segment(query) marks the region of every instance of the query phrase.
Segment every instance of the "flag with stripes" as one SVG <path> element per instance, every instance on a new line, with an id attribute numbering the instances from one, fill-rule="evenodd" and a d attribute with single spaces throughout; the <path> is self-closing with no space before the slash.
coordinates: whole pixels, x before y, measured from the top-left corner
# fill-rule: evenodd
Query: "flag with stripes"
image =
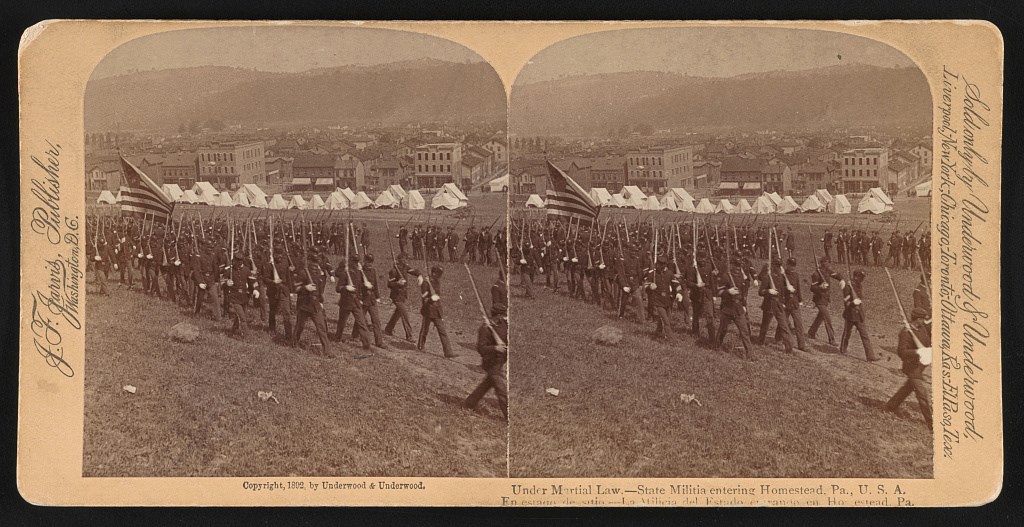
<path id="1" fill-rule="evenodd" d="M 551 162 L 547 161 L 549 185 L 546 191 L 547 202 L 545 206 L 549 219 L 558 219 L 563 218 L 574 219 L 583 224 L 590 224 L 595 221 L 600 211 L 600 207 L 580 185 Z"/>
<path id="2" fill-rule="evenodd" d="M 153 215 L 156 220 L 166 220 L 173 210 L 174 204 L 158 186 L 147 176 L 123 157 L 121 157 L 122 175 L 126 184 L 121 190 L 120 194 L 122 199 L 120 205 L 122 211 Z"/>

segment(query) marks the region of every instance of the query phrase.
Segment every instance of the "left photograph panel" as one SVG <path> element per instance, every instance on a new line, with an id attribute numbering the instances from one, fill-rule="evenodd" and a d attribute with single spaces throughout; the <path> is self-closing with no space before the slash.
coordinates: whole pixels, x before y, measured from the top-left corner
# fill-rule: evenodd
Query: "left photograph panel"
<path id="1" fill-rule="evenodd" d="M 260 26 L 177 30 L 139 38 L 114 49 L 96 67 L 84 93 L 87 275 L 83 477 L 396 476 L 507 477 L 507 378 L 506 199 L 508 187 L 507 96 L 499 76 L 478 54 L 452 41 L 411 32 L 368 28 Z"/>

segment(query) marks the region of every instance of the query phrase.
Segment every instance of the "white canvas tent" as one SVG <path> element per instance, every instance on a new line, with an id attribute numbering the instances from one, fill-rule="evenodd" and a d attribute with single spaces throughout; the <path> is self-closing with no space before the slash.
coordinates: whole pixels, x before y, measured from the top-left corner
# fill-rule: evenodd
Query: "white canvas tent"
<path id="1" fill-rule="evenodd" d="M 884 203 L 873 195 L 869 193 L 858 203 L 858 213 L 865 213 L 880 214 L 886 212 L 887 210 L 891 210 L 891 206 L 887 209 Z"/>
<path id="2" fill-rule="evenodd" d="M 626 207 L 630 207 L 639 209 L 642 208 L 644 201 L 647 196 L 637 187 L 628 185 L 623 187 L 621 194 Z"/>
<path id="3" fill-rule="evenodd" d="M 318 194 L 314 194 L 311 198 L 309 202 L 309 209 L 316 210 L 320 210 L 325 208 L 325 202 Z"/>
<path id="4" fill-rule="evenodd" d="M 421 210 L 425 208 L 425 201 L 424 199 L 418 190 L 409 190 L 406 197 L 403 201 L 403 208 L 411 210 Z"/>
<path id="5" fill-rule="evenodd" d="M 800 212 L 825 212 L 825 207 L 818 198 L 815 194 L 811 194 L 803 202 L 800 207 Z"/>
<path id="6" fill-rule="evenodd" d="M 297 194 L 292 197 L 287 206 L 287 208 L 291 209 L 295 209 L 304 210 L 308 208 L 308 204 L 304 198 L 300 195 Z"/>
<path id="7" fill-rule="evenodd" d="M 611 198 L 607 206 L 618 208 L 623 208 L 627 206 L 626 202 L 621 193 L 611 194 L 610 198 Z"/>
<path id="8" fill-rule="evenodd" d="M 735 208 L 727 199 L 723 198 L 719 202 L 715 209 L 715 213 L 724 213 L 731 214 L 735 212 Z"/>
<path id="9" fill-rule="evenodd" d="M 251 207 L 248 197 L 245 191 L 241 189 L 239 189 L 232 200 L 236 206 Z"/>
<path id="10" fill-rule="evenodd" d="M 173 202 L 177 202 L 183 194 L 183 191 L 178 184 L 162 184 L 161 189 L 168 198 Z"/>
<path id="11" fill-rule="evenodd" d="M 664 210 L 677 211 L 679 210 L 678 206 L 674 197 L 670 191 L 662 197 L 661 202 L 662 207 Z"/>
<path id="12" fill-rule="evenodd" d="M 892 210 L 893 202 L 885 193 L 880 187 L 876 187 L 869 189 L 868 194 L 869 195 L 873 196 L 886 206 L 888 208 L 885 210 Z"/>
<path id="13" fill-rule="evenodd" d="M 610 204 L 612 199 L 611 195 L 606 188 L 597 187 L 591 189 L 590 194 L 591 198 L 599 205 L 604 206 Z"/>
<path id="14" fill-rule="evenodd" d="M 345 188 L 337 188 L 335 191 L 336 193 L 340 193 L 350 205 L 352 201 L 356 199 L 356 193 L 347 187 Z"/>
<path id="15" fill-rule="evenodd" d="M 456 204 L 455 208 L 463 207 L 468 205 L 468 198 L 454 183 L 445 183 L 435 195 L 435 199 L 439 195 L 446 194 L 453 199 L 447 201 L 450 203 L 454 201 Z"/>
<path id="16" fill-rule="evenodd" d="M 695 199 L 684 188 L 669 188 L 668 194 L 672 195 L 677 205 L 682 210 L 685 205 L 683 204 L 688 202 L 691 208 Z"/>
<path id="17" fill-rule="evenodd" d="M 459 208 L 459 202 L 456 198 L 444 192 L 438 192 L 433 197 L 431 203 L 431 208 L 436 209 L 442 208 L 450 210 Z"/>
<path id="18" fill-rule="evenodd" d="M 487 181 L 488 190 L 491 192 L 504 192 L 508 190 L 509 184 L 509 176 L 510 175 L 506 174 L 495 178 L 488 182 Z"/>
<path id="19" fill-rule="evenodd" d="M 408 195 L 404 188 L 400 185 L 396 184 L 393 184 L 388 187 L 387 191 L 392 195 L 392 197 L 399 201 L 403 200 Z"/>
<path id="20" fill-rule="evenodd" d="M 183 191 L 182 196 L 176 202 L 195 204 L 193 203 L 200 203 L 200 199 L 193 190 L 190 189 Z"/>
<path id="21" fill-rule="evenodd" d="M 752 206 L 752 212 L 756 214 L 770 214 L 775 212 L 775 206 L 771 199 L 764 195 L 757 198 Z"/>
<path id="22" fill-rule="evenodd" d="M 915 185 L 914 193 L 916 197 L 926 197 L 931 195 L 932 191 L 932 181 L 933 180 L 929 179 L 916 186 Z"/>
<path id="23" fill-rule="evenodd" d="M 659 211 L 663 209 L 656 195 L 652 195 L 645 198 L 641 206 L 642 210 L 653 211 Z"/>
<path id="24" fill-rule="evenodd" d="M 834 198 L 826 189 L 817 189 L 813 194 L 818 200 L 822 204 L 827 206 Z"/>
<path id="25" fill-rule="evenodd" d="M 268 203 L 268 207 L 272 210 L 284 210 L 289 208 L 289 203 L 284 200 L 281 194 L 274 194 Z"/>
<path id="26" fill-rule="evenodd" d="M 399 200 L 394 197 L 392 193 L 388 190 L 384 190 L 384 191 L 380 193 L 376 200 L 374 202 L 374 206 L 377 208 L 396 208 L 399 204 Z"/>
<path id="27" fill-rule="evenodd" d="M 268 205 L 265 194 L 264 196 L 257 196 L 253 198 L 250 198 L 250 203 L 252 207 L 259 208 L 268 208 Z"/>
<path id="28" fill-rule="evenodd" d="M 696 207 L 694 212 L 701 213 L 715 213 L 715 206 L 706 198 L 702 198 Z"/>
<path id="29" fill-rule="evenodd" d="M 216 197 L 219 193 L 209 182 L 201 181 L 195 183 L 192 188 L 192 189 L 198 197 L 206 199 L 209 195 L 209 197 Z"/>
<path id="30" fill-rule="evenodd" d="M 113 205 L 117 203 L 115 196 L 108 190 L 103 190 L 100 194 L 96 201 L 97 204 L 108 204 Z"/>
<path id="31" fill-rule="evenodd" d="M 325 203 L 325 208 L 331 210 L 340 210 L 348 208 L 348 202 L 344 195 L 338 192 L 332 192 L 328 197 Z"/>
<path id="32" fill-rule="evenodd" d="M 776 210 L 783 200 L 778 193 L 774 192 L 770 193 L 765 192 L 765 193 L 761 194 L 771 200 L 773 208 Z"/>
<path id="33" fill-rule="evenodd" d="M 851 213 L 852 207 L 845 195 L 841 194 L 834 196 L 833 200 L 828 204 L 826 208 L 828 212 L 838 214 L 847 214 Z"/>
<path id="34" fill-rule="evenodd" d="M 351 201 L 350 206 L 351 208 L 356 209 L 373 208 L 374 203 L 364 191 L 359 191 L 355 196 L 355 198 Z"/>
<path id="35" fill-rule="evenodd" d="M 752 208 L 749 202 L 745 198 L 741 198 L 738 202 L 736 206 L 736 212 L 739 213 L 744 213 L 744 214 L 752 212 Z"/>
<path id="36" fill-rule="evenodd" d="M 777 206 L 776 212 L 781 214 L 799 212 L 800 208 L 799 206 L 791 196 L 787 195 L 781 201 Z"/>
<path id="37" fill-rule="evenodd" d="M 240 190 L 242 190 L 245 192 L 250 203 L 254 203 L 262 198 L 265 204 L 267 197 L 267 195 L 258 185 L 249 183 L 251 184 L 243 184 Z"/>
<path id="38" fill-rule="evenodd" d="M 538 194 L 531 194 L 527 200 L 525 204 L 525 208 L 544 208 L 545 206 L 544 200 L 542 200 Z"/>
<path id="39" fill-rule="evenodd" d="M 235 203 L 228 192 L 222 192 L 217 195 L 214 199 L 214 205 L 219 206 L 226 206 L 228 207 L 235 206 Z"/>

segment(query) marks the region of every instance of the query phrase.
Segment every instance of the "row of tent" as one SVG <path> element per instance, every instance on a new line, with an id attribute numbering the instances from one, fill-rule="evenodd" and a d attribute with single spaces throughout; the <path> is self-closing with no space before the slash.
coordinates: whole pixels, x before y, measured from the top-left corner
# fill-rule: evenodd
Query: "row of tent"
<path id="1" fill-rule="evenodd" d="M 663 197 L 647 196 L 635 186 L 626 186 L 621 193 L 611 194 L 604 188 L 593 188 L 590 193 L 592 199 L 603 207 L 632 208 L 640 210 L 657 211 L 663 210 L 702 213 L 748 213 L 757 214 L 809 212 L 823 212 L 847 214 L 852 212 L 851 203 L 844 194 L 833 196 L 825 189 L 818 189 L 799 204 L 790 196 L 781 197 L 778 193 L 764 193 L 751 203 L 746 198 L 742 198 L 735 204 L 724 198 L 713 204 L 707 197 L 696 201 L 684 188 L 671 188 Z M 858 213 L 871 213 L 878 214 L 893 210 L 893 201 L 879 188 L 871 188 L 860 201 L 857 208 Z M 546 205 L 539 195 L 533 194 L 527 199 L 526 208 L 542 208 Z"/>
<path id="2" fill-rule="evenodd" d="M 165 184 L 161 188 L 170 200 L 177 203 L 205 204 L 213 206 L 236 206 L 260 208 L 275 210 L 300 209 L 325 209 L 329 210 L 379 208 L 400 208 L 416 210 L 426 208 L 426 201 L 418 190 L 405 190 L 399 185 L 392 185 L 380 193 L 376 199 L 372 199 L 363 191 L 355 192 L 348 188 L 338 188 L 325 199 L 315 193 L 309 200 L 298 194 L 285 198 L 281 193 L 269 196 L 256 184 L 245 184 L 233 193 L 218 191 L 207 182 L 198 182 L 191 189 L 183 190 L 176 184 Z M 468 205 L 468 197 L 456 186 L 448 182 L 433 195 L 430 204 L 433 209 L 457 209 Z M 109 190 L 104 190 L 97 199 L 97 203 L 115 204 L 121 202 L 121 191 L 116 197 Z"/>

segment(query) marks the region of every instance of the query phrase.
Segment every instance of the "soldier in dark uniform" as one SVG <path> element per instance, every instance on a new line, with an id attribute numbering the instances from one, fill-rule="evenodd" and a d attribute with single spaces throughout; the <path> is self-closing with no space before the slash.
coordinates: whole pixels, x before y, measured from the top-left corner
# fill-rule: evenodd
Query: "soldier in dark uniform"
<path id="1" fill-rule="evenodd" d="M 490 249 L 492 239 L 489 227 L 484 227 L 480 234 L 477 244 L 477 248 L 479 253 L 479 262 L 482 264 L 491 265 L 492 261 Z"/>
<path id="2" fill-rule="evenodd" d="M 469 409 L 475 409 L 481 400 L 492 388 L 498 400 L 498 404 L 506 420 L 508 419 L 508 398 L 506 373 L 508 328 L 507 317 L 507 307 L 503 304 L 496 304 L 491 307 L 489 323 L 482 324 L 478 331 L 476 348 L 481 357 L 481 365 L 486 373 L 486 377 L 466 399 L 463 405 Z"/>
<path id="3" fill-rule="evenodd" d="M 411 236 L 413 255 L 413 259 L 424 259 L 424 236 L 418 224 L 413 230 Z"/>
<path id="4" fill-rule="evenodd" d="M 845 307 L 843 315 L 845 323 L 839 353 L 846 354 L 853 328 L 857 330 L 861 337 L 867 361 L 876 361 L 881 359 L 873 349 L 865 320 L 863 304 L 863 280 L 865 275 L 861 269 L 853 272 L 852 282 L 844 284 L 843 293 Z"/>
<path id="5" fill-rule="evenodd" d="M 232 332 L 240 337 L 244 337 L 246 321 L 243 306 L 247 303 L 248 297 L 247 281 L 248 273 L 245 267 L 244 259 L 240 256 L 236 255 L 225 284 L 227 311 L 233 322 Z"/>
<path id="6" fill-rule="evenodd" d="M 491 287 L 491 304 L 492 308 L 497 305 L 500 304 L 507 306 L 508 304 L 508 294 L 507 285 L 505 279 L 505 275 L 503 271 L 499 269 L 497 277 L 494 283 Z"/>
<path id="7" fill-rule="evenodd" d="M 763 297 L 762 306 L 762 316 L 759 335 L 756 343 L 764 345 L 770 323 L 774 319 L 777 324 L 786 352 L 791 353 L 793 348 L 791 333 L 786 321 L 785 306 L 785 300 L 779 287 L 785 287 L 785 280 L 781 262 L 773 260 L 772 265 L 773 269 L 766 268 L 762 274 L 759 291 L 759 295 Z"/>
<path id="8" fill-rule="evenodd" d="M 331 337 L 332 341 L 338 342 L 342 340 L 349 315 L 354 318 L 352 336 L 360 340 L 364 350 L 370 349 L 370 344 L 368 336 L 369 331 L 366 325 L 366 318 L 363 308 L 362 302 L 364 295 L 365 284 L 360 280 L 359 257 L 355 255 L 351 255 L 347 266 L 339 264 L 336 274 L 336 290 L 339 294 L 339 312 L 335 332 Z"/>
<path id="9" fill-rule="evenodd" d="M 928 392 L 928 385 L 923 378 L 926 367 L 921 360 L 923 354 L 929 358 L 931 354 L 931 335 L 930 312 L 922 308 L 916 308 L 912 310 L 910 329 L 903 328 L 898 337 L 897 352 L 902 361 L 902 370 L 907 378 L 906 382 L 885 405 L 886 410 L 895 412 L 909 394 L 914 393 L 917 399 L 920 410 L 927 426 L 932 429 L 932 419 L 931 398 Z"/>
<path id="10" fill-rule="evenodd" d="M 833 234 L 830 230 L 826 230 L 822 239 L 823 245 L 823 250 L 825 257 L 830 260 L 832 259 L 833 238 Z"/>
<path id="11" fill-rule="evenodd" d="M 554 292 L 557 292 L 559 287 L 559 266 L 563 255 L 563 251 L 560 240 L 555 242 L 549 242 L 551 245 L 547 247 L 544 253 L 544 258 L 542 263 L 545 269 L 545 286 L 549 288 Z"/>
<path id="12" fill-rule="evenodd" d="M 402 254 L 407 254 L 407 247 L 409 232 L 406 226 L 402 225 L 399 230 L 398 234 L 395 236 L 398 238 L 399 252 Z"/>
<path id="13" fill-rule="evenodd" d="M 307 320 L 312 320 L 321 348 L 321 354 L 329 358 L 334 358 L 334 355 L 330 352 L 325 314 L 323 303 L 322 290 L 314 280 L 306 262 L 306 269 L 293 274 L 295 289 L 297 296 L 297 308 L 296 325 L 292 345 L 297 346 L 299 342 Z"/>
<path id="14" fill-rule="evenodd" d="M 365 254 L 369 251 L 371 239 L 370 232 L 365 222 L 363 222 L 362 227 L 359 232 L 359 241 L 362 248 L 361 252 Z"/>
<path id="15" fill-rule="evenodd" d="M 888 266 L 891 259 L 893 263 L 892 267 L 900 268 L 900 261 L 902 245 L 902 237 L 899 233 L 899 231 L 894 231 L 889 240 L 889 252 L 884 263 Z"/>
<path id="16" fill-rule="evenodd" d="M 792 320 L 792 330 L 796 337 L 797 347 L 800 351 L 807 351 L 804 339 L 804 331 L 799 308 L 802 301 L 801 285 L 796 268 L 797 260 L 791 257 L 786 261 L 786 268 L 782 274 L 784 283 L 782 294 L 785 317 L 787 324 Z M 778 326 L 776 333 L 776 340 L 780 339 L 782 326 Z"/>
<path id="17" fill-rule="evenodd" d="M 671 306 L 673 294 L 678 284 L 673 283 L 674 279 L 668 269 L 667 258 L 663 255 L 658 257 L 652 279 L 648 284 L 648 296 L 651 307 L 652 315 L 657 324 L 656 334 L 666 339 L 672 339 L 672 331 L 668 311 Z"/>
<path id="18" fill-rule="evenodd" d="M 443 317 L 443 308 L 441 302 L 441 278 L 443 274 L 443 269 L 437 265 L 430 269 L 430 277 L 420 276 L 421 299 L 422 303 L 421 310 L 422 319 L 417 348 L 423 352 L 431 324 L 435 327 L 442 345 L 443 354 L 447 358 L 454 358 L 458 356 L 451 348 Z"/>
<path id="19" fill-rule="evenodd" d="M 708 331 L 708 342 L 713 346 L 717 335 L 715 327 L 713 296 L 717 291 L 717 282 L 706 257 L 702 254 L 695 265 L 691 265 L 686 272 L 686 284 L 689 289 L 692 312 L 691 334 L 696 338 L 700 339 L 700 320 L 705 318 Z"/>
<path id="20" fill-rule="evenodd" d="M 749 285 L 746 275 L 743 270 L 741 260 L 734 256 L 724 278 L 721 282 L 716 293 L 721 299 L 720 315 L 719 324 L 714 346 L 717 350 L 722 345 L 730 323 L 736 326 L 744 351 L 744 359 L 753 360 L 752 348 L 749 331 L 749 323 L 745 301 Z"/>
<path id="21" fill-rule="evenodd" d="M 787 257 L 791 258 L 794 256 L 796 248 L 796 243 L 794 234 L 791 227 L 787 227 L 784 244 L 786 248 L 787 252 Z"/>
<path id="22" fill-rule="evenodd" d="M 273 338 L 277 338 L 276 329 L 279 317 L 285 330 L 284 338 L 290 342 L 292 338 L 293 329 L 290 297 L 293 280 L 293 268 L 289 265 L 277 266 L 276 262 L 269 261 L 264 269 L 264 280 L 267 284 L 267 297 L 269 304 L 268 330 Z M 283 245 L 276 245 L 273 250 L 279 254 L 285 252 Z"/>
<path id="23" fill-rule="evenodd" d="M 931 300 L 928 287 L 929 287 L 925 280 L 930 280 L 930 275 L 921 275 L 921 279 L 913 292 L 913 307 L 923 309 L 929 313 L 931 313 Z"/>
<path id="24" fill-rule="evenodd" d="M 406 304 L 408 296 L 408 286 L 405 276 L 410 270 L 405 263 L 404 252 L 399 257 L 397 262 L 389 271 L 388 285 L 390 292 L 390 298 L 395 309 L 384 329 L 385 334 L 391 336 L 397 323 L 401 321 L 405 334 L 405 340 L 412 341 L 412 330 L 407 311 Z"/>
<path id="25" fill-rule="evenodd" d="M 830 289 L 829 278 L 839 280 L 840 276 L 829 269 L 829 259 L 821 261 L 821 267 L 813 273 L 811 279 L 812 300 L 817 309 L 817 315 L 809 328 L 807 336 L 812 339 L 816 338 L 817 331 L 820 326 L 824 326 L 829 345 L 836 346 L 834 331 L 829 310 L 830 298 Z"/>
<path id="26" fill-rule="evenodd" d="M 362 274 L 365 279 L 362 294 L 362 305 L 366 315 L 369 315 L 370 325 L 374 338 L 374 343 L 378 348 L 387 349 L 387 347 L 383 340 L 379 311 L 377 306 L 380 300 L 380 296 L 378 284 L 378 278 L 375 270 L 372 265 L 374 260 L 373 255 L 369 253 L 365 253 L 362 268 Z"/>
<path id="27" fill-rule="evenodd" d="M 882 250 L 884 243 L 878 232 L 879 231 L 875 231 L 871 241 L 871 249 L 873 258 L 873 262 L 874 266 L 881 266 L 882 262 Z"/>
<path id="28" fill-rule="evenodd" d="M 464 246 L 461 258 L 461 261 L 466 261 L 467 257 L 469 263 L 476 264 L 476 254 L 477 234 L 473 226 L 470 226 L 467 230 L 464 236 Z"/>
<path id="29" fill-rule="evenodd" d="M 115 258 L 110 246 L 107 242 L 105 238 L 100 238 L 97 244 L 96 253 L 93 257 L 94 263 L 94 269 L 95 281 L 99 284 L 99 289 L 98 293 L 102 295 L 108 295 L 107 284 L 111 268 L 115 263 Z"/>

